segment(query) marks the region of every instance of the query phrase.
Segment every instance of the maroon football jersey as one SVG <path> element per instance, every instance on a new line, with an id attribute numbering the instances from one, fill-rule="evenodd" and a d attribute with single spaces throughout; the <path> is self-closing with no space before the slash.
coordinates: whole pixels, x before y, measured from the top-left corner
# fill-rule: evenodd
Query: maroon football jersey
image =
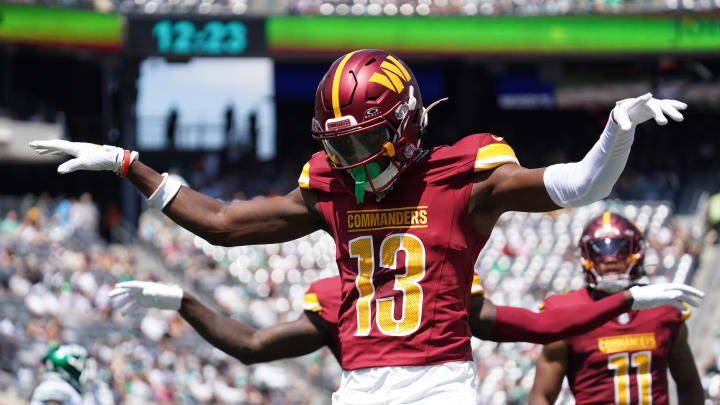
<path id="1" fill-rule="evenodd" d="M 299 180 L 300 187 L 316 190 L 319 209 L 336 243 L 336 257 L 342 280 L 341 306 L 339 312 L 340 343 L 343 368 L 349 370 L 369 367 L 429 365 L 453 361 L 471 360 L 468 312 L 474 264 L 488 237 L 473 231 L 468 210 L 473 173 L 508 163 L 518 163 L 513 151 L 501 138 L 486 133 L 466 137 L 454 145 L 434 148 L 425 159 L 415 163 L 394 183 L 390 192 L 379 202 L 371 195 L 366 196 L 366 202 L 360 205 L 331 172 L 323 152 L 317 153 L 305 166 Z"/>
<path id="2" fill-rule="evenodd" d="M 305 295 L 303 308 L 305 311 L 318 313 L 325 322 L 327 326 L 327 330 L 330 335 L 331 341 L 329 347 L 336 359 L 341 363 L 341 358 L 339 354 L 339 339 L 338 312 L 341 301 L 341 280 L 340 276 L 336 276 L 329 278 L 321 279 L 311 284 L 306 291 Z M 484 290 L 478 276 L 474 275 L 471 287 L 471 295 L 480 294 L 484 294 Z"/>
<path id="3" fill-rule="evenodd" d="M 318 313 L 325 322 L 327 326 L 327 330 L 330 335 L 330 349 L 336 358 L 342 365 L 339 353 L 339 341 L 338 312 L 341 300 L 341 281 L 339 276 L 334 277 L 317 280 L 310 285 L 306 291 L 303 308 L 306 311 Z"/>
<path id="4" fill-rule="evenodd" d="M 596 404 L 618 404 L 659 405 L 668 404 L 667 363 L 672 344 L 682 323 L 689 315 L 669 306 L 639 311 L 631 311 L 588 333 L 565 340 L 569 354 L 567 375 L 570 386 L 578 405 Z M 544 309 L 584 304 L 594 301 L 586 288 L 551 297 L 542 304 Z"/>

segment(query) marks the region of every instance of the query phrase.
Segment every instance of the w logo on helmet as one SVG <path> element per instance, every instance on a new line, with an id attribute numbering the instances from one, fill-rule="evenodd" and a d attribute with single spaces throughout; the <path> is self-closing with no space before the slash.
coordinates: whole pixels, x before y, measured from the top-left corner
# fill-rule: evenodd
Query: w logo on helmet
<path id="1" fill-rule="evenodd" d="M 381 63 L 382 72 L 375 72 L 368 81 L 380 84 L 393 91 L 399 93 L 403 91 L 405 85 L 411 78 L 409 73 L 402 63 L 392 56 L 388 55 L 386 60 Z"/>

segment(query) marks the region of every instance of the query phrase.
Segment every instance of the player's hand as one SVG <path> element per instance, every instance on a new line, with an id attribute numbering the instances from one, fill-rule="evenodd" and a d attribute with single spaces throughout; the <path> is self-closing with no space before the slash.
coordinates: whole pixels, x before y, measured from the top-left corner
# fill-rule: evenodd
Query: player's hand
<path id="1" fill-rule="evenodd" d="M 109 294 L 114 308 L 118 308 L 126 306 L 122 312 L 123 316 L 139 307 L 146 308 L 153 308 L 173 310 L 179 310 L 181 306 L 181 302 L 183 295 L 183 289 L 177 286 L 145 281 L 128 281 L 116 284 L 114 289 Z"/>
<path id="2" fill-rule="evenodd" d="M 688 106 L 684 103 L 676 100 L 666 99 L 661 100 L 653 98 L 651 92 L 636 98 L 629 98 L 617 102 L 615 107 L 612 112 L 611 116 L 623 131 L 629 131 L 632 127 L 642 123 L 652 118 L 660 125 L 665 125 L 668 121 L 665 115 L 678 122 L 684 120 L 683 115 L 677 110 L 685 110 Z"/>
<path id="3" fill-rule="evenodd" d="M 111 171 L 119 175 L 124 176 L 130 164 L 138 158 L 138 152 L 130 151 L 118 147 L 107 145 L 102 145 L 80 142 L 72 142 L 65 140 L 48 140 L 44 141 L 33 141 L 29 143 L 30 147 L 40 154 L 67 155 L 76 157 L 60 165 L 57 170 L 59 174 L 64 174 L 79 170 L 104 171 L 104 170 Z"/>
<path id="4" fill-rule="evenodd" d="M 632 309 L 647 309 L 665 305 L 669 305 L 681 310 L 687 309 L 684 303 L 697 307 L 705 294 L 701 291 L 681 283 L 664 283 L 644 286 L 635 286 L 629 289 L 633 299 Z"/>

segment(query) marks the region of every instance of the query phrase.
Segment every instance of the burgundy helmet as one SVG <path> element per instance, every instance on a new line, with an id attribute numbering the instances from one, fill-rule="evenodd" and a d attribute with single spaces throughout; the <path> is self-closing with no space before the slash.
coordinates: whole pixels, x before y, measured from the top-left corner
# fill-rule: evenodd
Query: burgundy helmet
<path id="1" fill-rule="evenodd" d="M 417 156 L 420 145 L 419 135 L 426 119 L 422 100 L 416 79 L 404 62 L 387 51 L 366 49 L 348 53 L 334 62 L 319 84 L 316 92 L 314 117 L 312 123 L 312 133 L 314 138 L 322 143 L 330 165 L 338 177 L 342 170 L 347 170 L 356 182 L 354 192 L 358 203 L 362 202 L 365 191 L 376 193 L 386 190 Z"/>
<path id="2" fill-rule="evenodd" d="M 580 253 L 582 257 L 581 261 L 585 274 L 587 284 L 592 288 L 611 293 L 622 290 L 636 283 L 645 274 L 643 265 L 644 257 L 645 240 L 642 233 L 632 221 L 620 215 L 606 211 L 601 215 L 593 219 L 586 225 L 579 242 Z M 601 276 L 596 269 L 597 264 L 612 259 L 626 263 L 628 267 L 625 274 L 610 276 Z"/>

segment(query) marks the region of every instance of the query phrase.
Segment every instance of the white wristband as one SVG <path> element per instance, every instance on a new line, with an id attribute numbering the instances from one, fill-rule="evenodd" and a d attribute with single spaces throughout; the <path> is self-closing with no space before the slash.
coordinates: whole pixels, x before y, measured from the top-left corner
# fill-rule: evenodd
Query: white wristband
<path id="1" fill-rule="evenodd" d="M 179 190 L 182 185 L 179 181 L 165 173 L 162 174 L 163 179 L 160 184 L 150 197 L 147 200 L 150 205 L 155 208 L 164 209 L 166 205 L 170 202 L 179 191 Z"/>

